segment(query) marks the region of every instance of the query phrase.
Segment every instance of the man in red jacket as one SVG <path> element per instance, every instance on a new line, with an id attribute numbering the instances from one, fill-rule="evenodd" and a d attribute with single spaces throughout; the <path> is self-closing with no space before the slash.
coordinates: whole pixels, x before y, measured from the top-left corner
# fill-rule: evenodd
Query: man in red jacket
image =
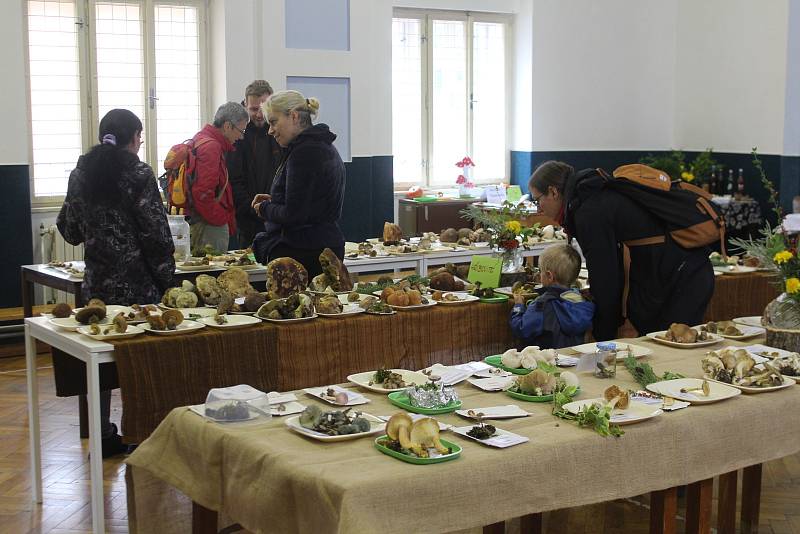
<path id="1" fill-rule="evenodd" d="M 233 143 L 242 138 L 249 116 L 242 104 L 228 101 L 217 110 L 212 124 L 208 124 L 193 137 L 196 154 L 196 165 L 194 181 L 191 190 L 193 206 L 190 215 L 191 227 L 190 236 L 192 252 L 209 246 L 216 251 L 223 252 L 228 250 L 229 236 L 236 233 L 235 207 L 233 199 L 232 187 L 229 182 L 226 160 L 226 153 L 234 150 Z"/>

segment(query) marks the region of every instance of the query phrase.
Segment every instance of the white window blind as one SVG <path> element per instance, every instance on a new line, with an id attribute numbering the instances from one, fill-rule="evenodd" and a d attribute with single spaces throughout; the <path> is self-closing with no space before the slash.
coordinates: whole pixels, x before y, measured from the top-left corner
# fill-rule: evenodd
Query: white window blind
<path id="1" fill-rule="evenodd" d="M 460 171 L 454 164 L 468 155 L 476 164 L 472 178 L 477 183 L 497 182 L 506 179 L 509 155 L 507 143 L 506 20 L 500 15 L 445 12 L 427 12 L 397 9 L 393 21 L 392 91 L 393 99 L 393 150 L 395 183 L 403 186 L 414 184 L 437 186 L 453 185 Z"/>
<path id="2" fill-rule="evenodd" d="M 32 186 L 34 201 L 39 203 L 57 199 L 66 193 L 68 177 L 79 156 L 97 142 L 98 124 L 104 114 L 114 108 L 130 109 L 143 123 L 143 145 L 138 156 L 155 168 L 156 175 L 160 174 L 163 160 L 169 147 L 194 135 L 202 125 L 205 91 L 202 38 L 205 1 L 199 0 L 122 0 L 118 1 L 82 0 L 28 0 L 27 6 L 32 126 L 33 175 Z"/>

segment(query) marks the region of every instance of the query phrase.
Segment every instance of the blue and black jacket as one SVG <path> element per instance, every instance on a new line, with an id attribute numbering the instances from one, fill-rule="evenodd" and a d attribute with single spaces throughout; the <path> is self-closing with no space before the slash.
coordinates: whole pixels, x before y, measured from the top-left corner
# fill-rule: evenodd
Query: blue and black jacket
<path id="1" fill-rule="evenodd" d="M 535 345 L 541 348 L 560 348 L 583 344 L 586 331 L 591 330 L 595 307 L 594 303 L 588 301 L 576 290 L 561 286 L 554 285 L 543 288 L 543 293 L 529 305 L 517 304 L 511 310 L 510 325 L 515 336 L 523 339 L 525 345 Z"/>

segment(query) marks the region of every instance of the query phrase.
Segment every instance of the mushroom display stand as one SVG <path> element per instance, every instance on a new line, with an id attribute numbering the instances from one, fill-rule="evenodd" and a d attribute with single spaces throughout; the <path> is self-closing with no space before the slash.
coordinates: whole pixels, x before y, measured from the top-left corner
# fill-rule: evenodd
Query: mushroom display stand
<path id="1" fill-rule="evenodd" d="M 765 343 L 767 346 L 781 349 L 793 352 L 800 352 L 800 329 L 786 328 L 780 328 L 773 325 L 771 320 L 779 301 L 780 297 L 767 304 L 762 317 L 762 323 L 766 331 L 766 338 Z"/>

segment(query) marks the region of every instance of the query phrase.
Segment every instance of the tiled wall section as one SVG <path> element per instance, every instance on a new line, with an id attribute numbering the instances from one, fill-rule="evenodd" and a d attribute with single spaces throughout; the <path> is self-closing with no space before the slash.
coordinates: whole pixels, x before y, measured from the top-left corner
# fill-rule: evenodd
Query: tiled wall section
<path id="1" fill-rule="evenodd" d="M 29 182 L 29 170 L 27 165 L 0 165 L 0 227 L 3 233 L 0 257 L 0 277 L 3 289 L 0 293 L 0 308 L 21 306 L 20 273 L 20 265 L 33 263 Z"/>

